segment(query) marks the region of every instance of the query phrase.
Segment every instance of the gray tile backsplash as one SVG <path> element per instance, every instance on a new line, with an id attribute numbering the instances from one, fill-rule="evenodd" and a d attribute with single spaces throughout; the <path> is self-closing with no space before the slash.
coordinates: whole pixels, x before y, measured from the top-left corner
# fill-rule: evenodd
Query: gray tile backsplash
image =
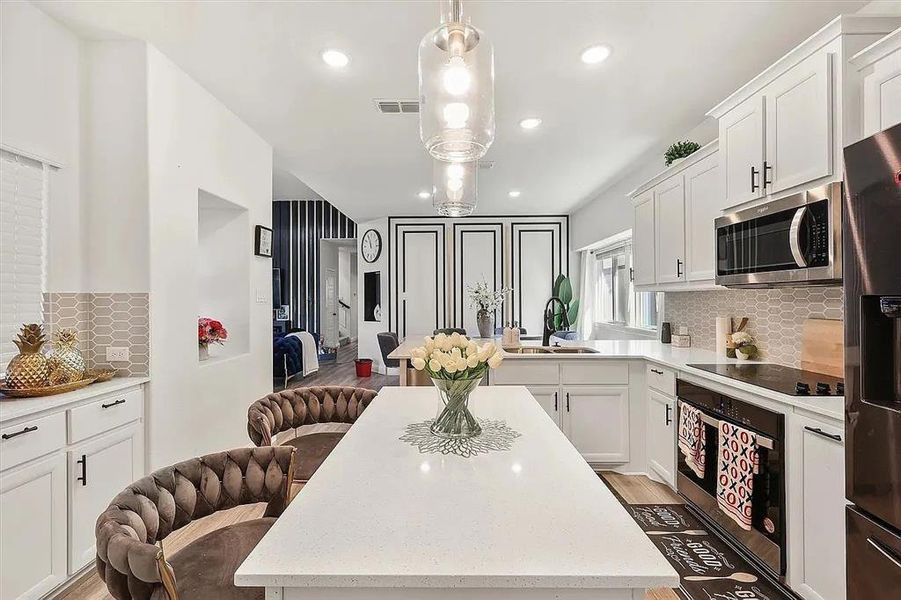
<path id="1" fill-rule="evenodd" d="M 49 337 L 62 328 L 75 329 L 78 335 L 78 344 L 89 366 L 93 368 L 115 368 L 120 376 L 147 376 L 149 372 L 149 293 L 44 293 L 45 326 Z M 106 359 L 106 347 L 128 347 L 130 356 L 128 361 L 110 363 Z"/>
<path id="2" fill-rule="evenodd" d="M 664 307 L 664 320 L 672 323 L 674 333 L 681 324 L 688 327 L 693 346 L 715 350 L 715 319 L 719 317 L 750 318 L 747 329 L 755 339 L 762 359 L 800 368 L 802 326 L 805 319 L 816 318 L 841 320 L 843 316 L 843 290 L 839 287 L 809 287 L 744 290 L 740 289 L 690 292 L 666 292 Z"/>

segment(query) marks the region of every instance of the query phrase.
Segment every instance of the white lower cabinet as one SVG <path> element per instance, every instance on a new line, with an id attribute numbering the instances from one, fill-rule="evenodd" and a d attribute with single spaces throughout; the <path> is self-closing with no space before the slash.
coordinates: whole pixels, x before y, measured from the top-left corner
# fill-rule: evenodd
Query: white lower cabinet
<path id="1" fill-rule="evenodd" d="M 95 524 L 97 518 L 115 496 L 143 474 L 143 444 L 142 427 L 140 423 L 135 423 L 91 441 L 73 447 L 68 453 L 68 482 L 70 493 L 69 534 L 69 573 L 75 573 L 95 558 Z"/>
<path id="2" fill-rule="evenodd" d="M 676 452 L 675 400 L 653 389 L 647 389 L 647 414 L 645 435 L 647 459 L 650 475 L 655 476 L 675 489 Z"/>
<path id="3" fill-rule="evenodd" d="M 628 386 L 564 386 L 561 390 L 561 421 L 563 430 L 571 442 L 589 463 L 625 463 L 629 461 L 629 415 Z"/>
<path id="4" fill-rule="evenodd" d="M 789 578 L 792 589 L 807 600 L 844 600 L 846 596 L 845 581 L 845 511 L 843 424 L 829 422 L 794 413 L 790 415 L 790 442 L 788 459 L 790 463 L 790 483 L 788 491 L 789 515 Z"/>
<path id="5" fill-rule="evenodd" d="M 555 385 L 526 386 L 529 391 L 557 425 L 560 426 L 559 399 L 559 387 Z"/>
<path id="6" fill-rule="evenodd" d="M 64 454 L 58 453 L 47 458 L 33 462 L 0 476 L 0 560 L 0 599 L 26 598 L 39 598 L 67 579 L 66 560 L 66 462 Z"/>

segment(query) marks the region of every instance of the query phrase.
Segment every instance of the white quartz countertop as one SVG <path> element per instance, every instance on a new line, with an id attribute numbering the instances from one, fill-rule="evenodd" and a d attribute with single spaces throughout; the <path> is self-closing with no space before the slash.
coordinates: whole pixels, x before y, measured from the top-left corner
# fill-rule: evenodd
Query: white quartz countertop
<path id="1" fill-rule="evenodd" d="M 434 387 L 386 387 L 368 408 L 237 571 L 234 582 L 239 586 L 381 588 L 644 588 L 677 586 L 679 577 L 525 387 L 478 387 L 469 404 L 476 417 L 502 420 L 521 435 L 509 449 L 468 457 L 420 452 L 418 448 L 400 439 L 407 425 L 435 417 L 440 402 Z"/>
<path id="2" fill-rule="evenodd" d="M 6 423 L 22 417 L 26 417 L 66 407 L 104 394 L 111 393 L 146 383 L 150 379 L 145 377 L 118 377 L 105 382 L 91 384 L 83 388 L 70 392 L 49 396 L 30 398 L 14 398 L 0 395 L 0 423 Z"/>
<path id="3" fill-rule="evenodd" d="M 505 353 L 505 360 L 573 360 L 586 361 L 606 359 L 638 359 L 650 361 L 676 370 L 684 374 L 711 381 L 790 406 L 797 407 L 839 421 L 844 420 L 844 398 L 839 396 L 792 396 L 691 367 L 690 364 L 732 364 L 746 362 L 724 357 L 710 350 L 694 347 L 680 348 L 651 339 L 645 340 L 614 340 L 562 341 L 560 346 L 587 347 L 593 349 L 598 353 L 574 354 L 523 354 Z M 422 337 L 410 337 L 388 356 L 392 358 L 409 358 L 411 349 L 422 345 Z M 524 341 L 522 345 L 541 345 Z M 482 342 L 491 340 L 476 340 Z"/>

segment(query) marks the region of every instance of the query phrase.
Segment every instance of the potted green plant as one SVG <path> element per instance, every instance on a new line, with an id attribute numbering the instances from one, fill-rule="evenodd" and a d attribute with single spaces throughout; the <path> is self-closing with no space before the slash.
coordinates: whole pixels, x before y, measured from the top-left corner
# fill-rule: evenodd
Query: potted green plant
<path id="1" fill-rule="evenodd" d="M 681 141 L 673 144 L 669 147 L 665 153 L 665 166 L 670 166 L 679 162 L 702 147 L 698 143 L 691 141 Z"/>

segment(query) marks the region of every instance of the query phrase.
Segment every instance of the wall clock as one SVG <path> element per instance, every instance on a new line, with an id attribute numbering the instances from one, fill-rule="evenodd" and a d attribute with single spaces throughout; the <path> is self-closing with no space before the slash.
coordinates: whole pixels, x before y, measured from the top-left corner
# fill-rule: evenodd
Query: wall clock
<path id="1" fill-rule="evenodd" d="M 364 259 L 367 263 L 373 263 L 379 258 L 382 247 L 382 241 L 379 232 L 374 229 L 368 229 L 363 236 L 361 246 L 361 252 Z"/>

